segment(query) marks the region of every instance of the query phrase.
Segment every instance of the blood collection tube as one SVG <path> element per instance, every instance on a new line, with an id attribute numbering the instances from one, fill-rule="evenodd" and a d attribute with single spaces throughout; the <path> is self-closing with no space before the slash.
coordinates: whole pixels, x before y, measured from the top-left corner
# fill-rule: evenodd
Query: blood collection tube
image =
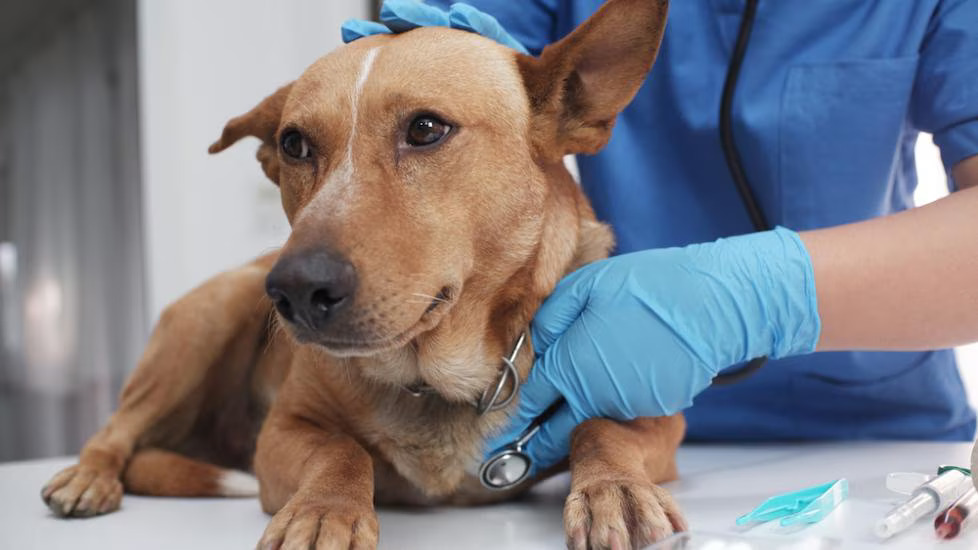
<path id="1" fill-rule="evenodd" d="M 924 516 L 936 513 L 948 506 L 969 490 L 974 488 L 971 478 L 958 470 L 952 469 L 925 483 L 913 491 L 910 499 L 893 509 L 883 518 L 876 523 L 874 530 L 879 538 L 888 538 L 904 531 Z"/>
<path id="2" fill-rule="evenodd" d="M 956 500 L 947 510 L 936 517 L 934 523 L 937 536 L 942 539 L 953 539 L 964 529 L 975 522 L 974 518 L 978 513 L 978 491 L 972 486 L 969 491 Z"/>

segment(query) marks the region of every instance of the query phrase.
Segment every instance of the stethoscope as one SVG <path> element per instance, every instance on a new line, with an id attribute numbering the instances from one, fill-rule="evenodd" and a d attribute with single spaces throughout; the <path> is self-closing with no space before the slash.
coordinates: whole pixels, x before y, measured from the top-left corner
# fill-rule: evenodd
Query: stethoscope
<path id="1" fill-rule="evenodd" d="M 753 193 L 735 143 L 732 127 L 732 103 L 740 70 L 746 51 L 752 26 L 755 18 L 758 0 L 747 0 L 724 85 L 721 103 L 719 129 L 723 151 L 732 177 L 756 231 L 766 231 L 769 227 L 761 208 Z M 565 401 L 560 399 L 549 407 L 526 428 L 514 441 L 499 449 L 482 463 L 479 470 L 479 478 L 482 485 L 489 490 L 504 490 L 517 486 L 529 476 L 533 466 L 531 458 L 525 451 L 526 445 Z M 751 360 L 743 367 L 734 371 L 719 374 L 713 380 L 713 385 L 725 385 L 740 381 L 759 369 L 766 361 L 768 357 L 760 357 Z M 978 461 L 978 444 L 976 444 L 974 460 Z M 515 376 L 516 384 L 513 394 L 518 390 L 518 376 Z"/>
<path id="2" fill-rule="evenodd" d="M 561 399 L 552 404 L 539 416 L 513 441 L 495 452 L 480 465 L 479 478 L 482 485 L 486 488 L 492 490 L 504 490 L 517 486 L 527 478 L 532 469 L 532 460 L 524 450 L 527 444 L 537 433 L 545 422 L 551 418 L 565 401 Z"/>

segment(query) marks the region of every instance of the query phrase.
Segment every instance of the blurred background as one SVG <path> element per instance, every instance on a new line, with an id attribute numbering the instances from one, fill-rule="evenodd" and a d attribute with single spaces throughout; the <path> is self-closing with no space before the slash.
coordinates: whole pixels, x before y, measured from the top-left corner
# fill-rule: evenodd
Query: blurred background
<path id="1" fill-rule="evenodd" d="M 367 0 L 207 0 L 17 0 L 5 3 L 0 19 L 0 461 L 75 453 L 112 410 L 124 377 L 135 365 L 153 322 L 165 305 L 215 273 L 241 263 L 284 242 L 288 231 L 275 186 L 266 180 L 254 158 L 255 143 L 246 143 L 211 158 L 205 151 L 230 117 L 243 113 L 281 85 L 297 77 L 312 61 L 340 44 L 339 25 L 350 17 L 369 17 L 372 8 Z"/>
<path id="2" fill-rule="evenodd" d="M 112 410 L 123 379 L 135 365 L 153 322 L 165 305 L 215 273 L 241 263 L 284 242 L 288 232 L 276 188 L 265 179 L 254 158 L 255 143 L 246 143 L 212 158 L 205 152 L 228 118 L 244 112 L 339 43 L 339 25 L 347 18 L 372 16 L 377 6 L 370 0 L 207 0 L 17 0 L 5 3 L 0 23 L 0 461 L 75 453 Z M 945 175 L 930 137 L 922 136 L 917 148 L 921 179 L 917 202 L 929 202 L 947 193 Z M 978 403 L 978 348 L 961 349 L 962 367 L 974 403 Z"/>

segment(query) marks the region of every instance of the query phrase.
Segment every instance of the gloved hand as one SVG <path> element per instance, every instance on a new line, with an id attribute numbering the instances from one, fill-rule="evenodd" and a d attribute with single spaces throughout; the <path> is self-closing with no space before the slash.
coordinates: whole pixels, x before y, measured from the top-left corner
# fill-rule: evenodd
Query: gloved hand
<path id="1" fill-rule="evenodd" d="M 566 401 L 529 442 L 526 449 L 537 472 L 567 456 L 571 432 L 577 424 L 591 417 L 606 417 L 620 420 L 673 414 L 690 405 L 694 396 L 707 387 L 719 370 L 758 356 L 782 357 L 814 351 L 820 331 L 812 263 L 798 235 L 787 229 L 779 229 L 679 248 L 645 250 L 595 262 L 565 277 L 538 311 L 531 327 L 536 359 L 528 380 L 521 390 L 518 411 L 509 428 L 490 442 L 488 452 L 514 441 L 530 422 L 562 396 Z"/>
<path id="2" fill-rule="evenodd" d="M 381 23 L 354 19 L 346 21 L 342 26 L 342 38 L 345 44 L 369 35 L 379 34 L 402 33 L 418 27 L 437 26 L 449 27 L 479 34 L 523 53 L 528 53 L 525 47 L 504 30 L 495 18 L 469 5 L 462 3 L 455 3 L 446 11 L 415 0 L 385 0 L 380 12 Z"/>

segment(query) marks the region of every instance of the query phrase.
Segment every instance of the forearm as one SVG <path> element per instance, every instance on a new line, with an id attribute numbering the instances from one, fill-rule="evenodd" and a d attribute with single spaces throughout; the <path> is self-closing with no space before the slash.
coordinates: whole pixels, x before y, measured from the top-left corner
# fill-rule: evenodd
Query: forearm
<path id="1" fill-rule="evenodd" d="M 978 176 L 978 157 L 973 157 L 955 166 L 955 179 L 963 190 L 929 205 L 878 219 L 826 229 L 800 233 L 813 262 L 822 330 L 817 349 L 821 351 L 849 349 L 900 350 L 943 348 L 978 340 Z"/>

